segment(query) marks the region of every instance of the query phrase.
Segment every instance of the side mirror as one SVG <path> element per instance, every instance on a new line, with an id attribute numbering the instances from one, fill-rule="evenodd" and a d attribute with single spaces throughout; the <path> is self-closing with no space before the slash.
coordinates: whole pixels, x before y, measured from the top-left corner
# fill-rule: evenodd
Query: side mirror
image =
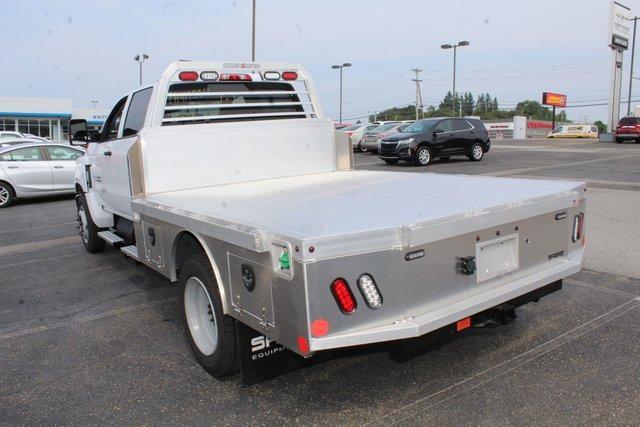
<path id="1" fill-rule="evenodd" d="M 73 119 L 69 121 L 69 141 L 70 145 L 85 145 L 90 141 L 88 129 L 86 120 L 82 119 Z"/>

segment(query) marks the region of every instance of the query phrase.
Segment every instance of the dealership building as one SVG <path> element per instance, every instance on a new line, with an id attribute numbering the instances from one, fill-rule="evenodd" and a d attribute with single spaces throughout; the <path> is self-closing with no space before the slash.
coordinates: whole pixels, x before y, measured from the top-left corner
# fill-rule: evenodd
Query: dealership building
<path id="1" fill-rule="evenodd" d="M 0 131 L 16 131 L 53 139 L 66 139 L 68 135 L 68 124 L 70 119 L 86 119 L 90 129 L 99 129 L 105 121 L 107 113 L 103 110 L 92 108 L 74 108 L 71 99 L 61 98 L 33 98 L 11 97 L 0 97 Z"/>

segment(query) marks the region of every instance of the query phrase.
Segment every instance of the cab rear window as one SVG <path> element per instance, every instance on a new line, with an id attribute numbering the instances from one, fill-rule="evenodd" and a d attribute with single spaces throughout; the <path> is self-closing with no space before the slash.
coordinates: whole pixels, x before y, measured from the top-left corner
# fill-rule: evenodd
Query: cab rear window
<path id="1" fill-rule="evenodd" d="M 302 99 L 291 84 L 279 82 L 215 82 L 211 83 L 196 82 L 192 83 L 177 83 L 170 85 L 167 97 L 162 125 L 174 125 L 204 123 L 302 118 L 308 117 L 311 103 L 308 97 Z"/>
<path id="2" fill-rule="evenodd" d="M 621 125 L 633 125 L 640 124 L 640 118 L 634 117 L 625 117 L 621 119 L 619 123 Z"/>

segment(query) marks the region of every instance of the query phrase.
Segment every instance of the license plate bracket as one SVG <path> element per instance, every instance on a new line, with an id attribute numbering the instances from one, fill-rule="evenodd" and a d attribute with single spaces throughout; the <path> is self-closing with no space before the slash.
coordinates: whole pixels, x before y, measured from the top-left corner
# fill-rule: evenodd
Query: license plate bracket
<path id="1" fill-rule="evenodd" d="M 516 233 L 476 244 L 477 279 L 478 283 L 494 278 L 515 270 L 519 269 L 519 235 Z"/>

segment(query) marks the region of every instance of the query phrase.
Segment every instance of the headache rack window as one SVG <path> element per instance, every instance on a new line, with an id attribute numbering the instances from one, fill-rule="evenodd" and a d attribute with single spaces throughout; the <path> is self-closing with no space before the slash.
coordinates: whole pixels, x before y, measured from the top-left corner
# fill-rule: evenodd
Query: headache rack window
<path id="1" fill-rule="evenodd" d="M 238 121 L 248 121 L 315 117 L 310 99 L 303 82 L 296 82 L 303 85 L 302 91 L 294 89 L 293 84 L 278 82 L 252 82 L 211 82 L 177 83 L 170 85 L 162 122 L 163 126 L 174 125 Z"/>

